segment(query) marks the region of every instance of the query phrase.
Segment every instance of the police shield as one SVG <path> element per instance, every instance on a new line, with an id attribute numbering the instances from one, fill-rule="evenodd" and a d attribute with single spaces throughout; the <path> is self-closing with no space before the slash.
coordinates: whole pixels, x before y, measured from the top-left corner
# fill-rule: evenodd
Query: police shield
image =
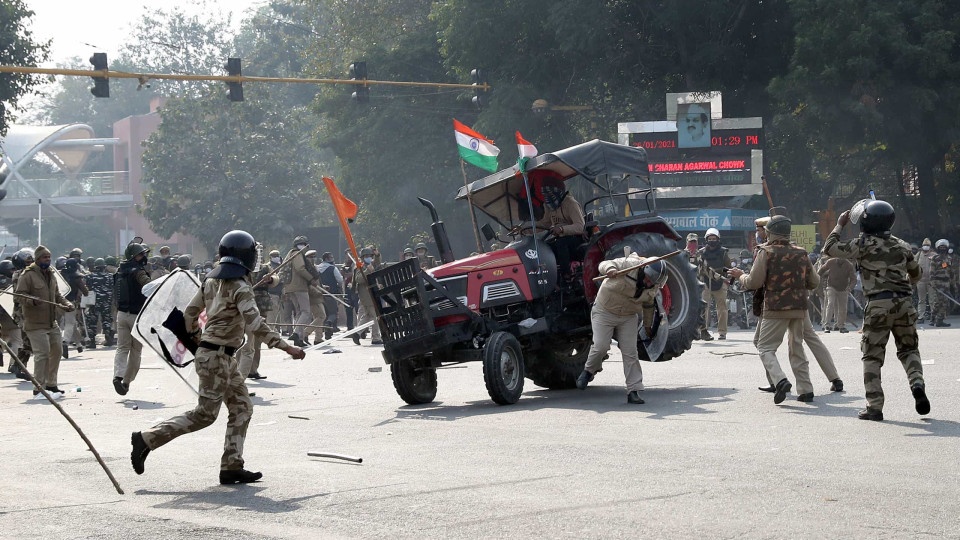
<path id="1" fill-rule="evenodd" d="M 663 352 L 665 348 L 669 332 L 669 322 L 662 301 L 662 294 L 658 292 L 656 299 L 657 307 L 654 320 L 652 327 L 653 336 L 650 340 L 639 339 L 640 343 L 644 348 L 650 361 L 660 361 Z M 641 326 L 641 332 L 643 331 Z"/>
<path id="2" fill-rule="evenodd" d="M 186 339 L 182 331 L 179 338 L 165 323 L 178 313 L 182 316 L 184 310 L 200 288 L 200 284 L 192 274 L 180 268 L 162 278 L 150 283 L 152 290 L 137 318 L 135 328 L 138 339 L 147 345 L 167 363 L 176 368 L 185 367 L 193 361 L 193 355 L 184 343 Z"/>
<path id="3" fill-rule="evenodd" d="M 57 281 L 58 289 L 60 293 L 64 298 L 68 296 L 71 292 L 72 288 L 63 276 L 58 271 L 54 271 L 53 273 Z"/>
<path id="4" fill-rule="evenodd" d="M 12 318 L 14 307 L 14 296 L 5 293 L 13 293 L 13 286 L 11 285 L 4 290 L 4 293 L 0 293 L 0 330 L 7 332 L 15 330 L 17 327 Z"/>

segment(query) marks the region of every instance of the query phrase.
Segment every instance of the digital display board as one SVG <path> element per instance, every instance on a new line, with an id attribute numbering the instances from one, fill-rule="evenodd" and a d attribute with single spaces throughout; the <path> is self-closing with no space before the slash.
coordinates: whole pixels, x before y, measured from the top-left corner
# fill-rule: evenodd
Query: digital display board
<path id="1" fill-rule="evenodd" d="M 654 185 L 662 188 L 681 187 L 745 185 L 751 183 L 751 161 L 748 157 L 741 159 L 733 159 L 713 160 L 697 159 L 675 160 L 650 163 L 649 168 Z"/>
<path id="2" fill-rule="evenodd" d="M 711 134 L 709 147 L 701 148 L 680 149 L 678 142 L 678 132 L 630 133 L 631 145 L 646 149 L 650 160 L 657 160 L 679 158 L 683 155 L 712 155 L 749 154 L 750 149 L 763 149 L 763 142 L 762 129 L 713 129 Z"/>

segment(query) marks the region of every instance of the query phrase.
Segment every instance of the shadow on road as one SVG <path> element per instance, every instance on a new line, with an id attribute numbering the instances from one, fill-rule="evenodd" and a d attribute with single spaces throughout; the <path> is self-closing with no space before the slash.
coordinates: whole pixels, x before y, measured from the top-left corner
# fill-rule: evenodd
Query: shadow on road
<path id="1" fill-rule="evenodd" d="M 292 387 L 295 385 L 289 384 L 281 383 L 273 381 L 259 380 L 249 380 L 249 378 L 246 382 L 248 388 L 255 390 L 258 388 L 285 388 Z"/>
<path id="2" fill-rule="evenodd" d="M 647 404 L 635 405 L 626 403 L 626 392 L 622 387 L 604 386 L 591 386 L 586 391 L 572 390 L 551 390 L 541 389 L 525 392 L 517 404 L 506 406 L 499 406 L 488 400 L 478 400 L 462 405 L 444 406 L 442 402 L 420 405 L 407 405 L 396 410 L 396 416 L 375 425 L 383 425 L 403 419 L 453 421 L 463 418 L 493 414 L 509 414 L 546 409 L 561 409 L 590 410 L 601 414 L 615 412 L 636 412 L 649 414 L 647 418 L 660 419 L 674 416 L 712 414 L 716 411 L 705 407 L 732 400 L 730 396 L 736 393 L 737 389 L 694 386 L 671 388 L 653 387 L 647 389 L 641 394 Z"/>
<path id="3" fill-rule="evenodd" d="M 196 492 L 165 492 L 145 490 L 137 490 L 137 495 L 171 496 L 175 499 L 152 506 L 159 509 L 213 510 L 225 507 L 231 507 L 243 510 L 265 513 L 285 513 L 299 510 L 302 502 L 308 500 L 329 495 L 329 493 L 320 493 L 312 495 L 281 500 L 275 500 L 260 494 L 266 487 L 251 485 L 240 485 L 233 487 L 219 486 Z"/>
<path id="4" fill-rule="evenodd" d="M 916 422 L 888 421 L 886 423 L 908 428 L 922 430 L 924 433 L 909 433 L 904 436 L 911 437 L 960 437 L 960 423 L 954 421 L 942 420 L 930 418 L 923 418 Z"/>

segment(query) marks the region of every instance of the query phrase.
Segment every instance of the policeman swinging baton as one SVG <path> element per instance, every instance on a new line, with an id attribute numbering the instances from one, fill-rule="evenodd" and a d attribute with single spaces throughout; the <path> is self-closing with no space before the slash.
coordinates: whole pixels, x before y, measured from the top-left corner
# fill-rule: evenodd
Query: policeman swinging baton
<path id="1" fill-rule="evenodd" d="M 671 253 L 658 257 L 647 259 L 644 263 L 617 271 L 614 277 L 620 276 L 641 268 L 648 266 L 654 263 L 677 255 L 683 252 L 683 250 L 678 250 Z M 606 274 L 593 278 L 593 282 L 599 282 L 607 278 Z"/>

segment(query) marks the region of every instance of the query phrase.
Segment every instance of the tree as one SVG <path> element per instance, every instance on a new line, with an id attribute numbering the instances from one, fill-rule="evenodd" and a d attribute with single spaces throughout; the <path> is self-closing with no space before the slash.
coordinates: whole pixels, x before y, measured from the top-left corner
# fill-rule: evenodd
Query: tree
<path id="1" fill-rule="evenodd" d="M 164 236 L 179 232 L 194 234 L 213 252 L 222 233 L 234 229 L 245 229 L 264 241 L 286 244 L 297 230 L 319 224 L 329 205 L 319 179 L 323 171 L 318 154 L 304 135 L 310 128 L 310 116 L 305 109 L 288 109 L 273 99 L 268 88 L 263 86 L 245 89 L 245 103 L 230 103 L 219 92 L 213 91 L 196 98 L 170 100 L 161 110 L 162 124 L 147 142 L 143 160 L 146 186 L 144 213 L 154 231 Z"/>
<path id="2" fill-rule="evenodd" d="M 794 0 L 790 3 L 796 23 L 795 40 L 789 72 L 771 82 L 770 90 L 782 102 L 778 122 L 795 124 L 798 144 L 811 148 L 812 167 L 825 172 L 825 177 L 842 186 L 853 185 L 854 190 L 836 192 L 846 203 L 864 196 L 867 187 L 879 187 L 878 192 L 917 216 L 918 226 L 926 231 L 944 227 L 950 203 L 947 197 L 957 178 L 948 155 L 960 139 L 960 14 L 947 3 L 937 0 L 920 0 L 831 2 L 827 0 Z M 918 196 L 918 208 L 906 208 L 905 190 Z"/>
<path id="3" fill-rule="evenodd" d="M 34 13 L 27 8 L 23 0 L 0 0 L 0 64 L 6 65 L 35 66 L 47 59 L 49 43 L 41 43 L 36 41 L 31 31 L 27 29 L 27 24 Z M 39 78 L 33 75 L 0 73 L 0 136 L 5 135 L 11 121 L 13 111 L 18 109 L 19 100 L 31 90 L 39 82 Z"/>

